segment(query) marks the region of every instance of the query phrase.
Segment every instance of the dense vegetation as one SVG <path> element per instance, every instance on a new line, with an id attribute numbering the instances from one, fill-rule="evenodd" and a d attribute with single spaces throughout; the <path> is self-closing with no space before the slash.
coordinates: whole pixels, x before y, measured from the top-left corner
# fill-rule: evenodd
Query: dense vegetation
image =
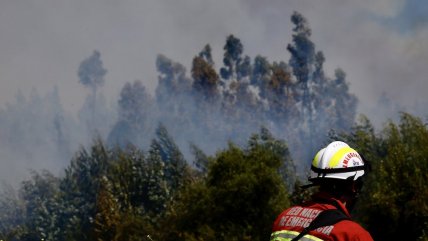
<path id="1" fill-rule="evenodd" d="M 89 150 L 83 149 L 77 152 L 67 169 L 65 177 L 57 178 L 48 172 L 34 173 L 32 178 L 22 184 L 18 193 L 4 191 L 0 205 L 0 235 L 3 240 L 267 240 L 272 222 L 281 210 L 307 197 L 310 193 L 297 187 L 301 180 L 296 179 L 295 168 L 286 143 L 277 139 L 264 127 L 250 138 L 245 146 L 240 147 L 233 143 L 213 156 L 208 156 L 194 146 L 195 162 L 191 165 L 184 158 L 166 129 L 161 124 L 147 154 L 132 146 L 124 148 L 108 148 L 101 140 L 95 141 Z M 428 187 L 428 150 L 422 147 L 428 143 L 428 128 L 419 118 L 403 113 L 400 123 L 387 123 L 381 132 L 376 133 L 365 117 L 348 133 L 343 133 L 332 138 L 347 141 L 367 157 L 373 165 L 354 216 L 370 231 L 376 240 L 390 240 L 398 237 L 402 240 L 427 240 L 427 225 L 428 205 L 426 200 Z"/>
<path id="2" fill-rule="evenodd" d="M 50 150 L 55 158 L 72 154 L 71 162 L 67 162 L 64 174 L 57 176 L 48 171 L 34 171 L 29 179 L 21 183 L 18 190 L 5 186 L 0 197 L 0 240 L 50 240 L 54 241 L 117 240 L 268 240 L 273 220 L 280 211 L 309 197 L 313 190 L 301 190 L 300 185 L 306 182 L 304 171 L 316 150 L 330 140 L 345 140 L 374 164 L 355 212 L 355 218 L 369 230 L 376 240 L 428 240 L 428 188 L 426 181 L 428 174 L 428 128 L 419 117 L 402 112 L 400 121 L 386 121 L 382 130 L 376 131 L 367 118 L 363 116 L 355 122 L 357 98 L 349 92 L 345 71 L 337 69 L 332 79 L 323 70 L 325 58 L 310 39 L 311 31 L 305 18 L 297 12 L 292 15 L 293 30 L 292 43 L 287 46 L 290 57 L 289 61 L 269 62 L 268 57 L 257 56 L 253 59 L 245 55 L 241 40 L 230 34 L 224 46 L 223 65 L 216 71 L 209 43 L 193 59 L 189 77 L 184 66 L 160 54 L 156 61 L 159 78 L 154 98 L 147 92 L 141 81 L 126 84 L 122 89 L 118 102 L 117 118 L 113 120 L 102 96 L 102 87 L 107 70 L 103 66 L 100 52 L 96 51 L 79 65 L 78 76 L 81 83 L 91 91 L 79 115 L 79 123 L 73 122 L 61 108 L 57 90 L 45 99 L 33 95 L 28 101 L 23 97 L 0 112 L 0 125 L 9 127 L 1 129 L 0 148 L 21 150 L 22 158 L 29 158 L 35 149 L 41 150 L 39 158 L 46 158 Z M 76 132 L 95 136 L 102 134 L 89 145 L 83 145 L 76 152 L 72 144 Z M 25 121 L 24 115 L 30 115 L 31 124 Z M 182 149 L 190 143 L 190 151 Z"/>

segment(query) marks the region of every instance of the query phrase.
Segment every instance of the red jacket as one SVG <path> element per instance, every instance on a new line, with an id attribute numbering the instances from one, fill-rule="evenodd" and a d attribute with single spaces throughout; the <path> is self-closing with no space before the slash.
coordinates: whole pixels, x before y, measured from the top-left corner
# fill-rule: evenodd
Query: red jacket
<path id="1" fill-rule="evenodd" d="M 323 210 L 340 208 L 346 215 L 350 217 L 349 213 L 345 206 L 341 202 L 325 193 L 319 193 L 313 196 L 313 201 L 305 203 L 301 206 L 295 206 L 285 210 L 276 219 L 273 226 L 273 234 L 283 233 L 283 238 L 287 234 L 294 235 L 299 233 Z M 308 240 L 317 240 L 316 237 L 322 240 L 341 241 L 356 240 L 363 241 L 373 241 L 372 237 L 367 231 L 354 221 L 348 220 L 342 220 L 331 226 L 322 227 L 308 233 L 310 235 Z M 276 240 L 292 240 L 290 239 L 273 239 L 271 235 L 271 241 Z"/>

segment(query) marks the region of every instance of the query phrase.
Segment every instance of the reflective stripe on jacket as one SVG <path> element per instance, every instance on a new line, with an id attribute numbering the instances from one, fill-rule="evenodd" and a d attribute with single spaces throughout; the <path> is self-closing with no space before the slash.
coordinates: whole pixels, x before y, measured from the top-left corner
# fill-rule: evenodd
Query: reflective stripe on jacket
<path id="1" fill-rule="evenodd" d="M 298 236 L 299 234 L 299 232 L 293 231 L 284 230 L 280 231 L 277 231 L 272 233 L 270 239 L 270 241 L 289 241 Z M 307 234 L 298 240 L 301 241 L 322 241 L 322 239 L 316 237 L 308 234 Z"/>

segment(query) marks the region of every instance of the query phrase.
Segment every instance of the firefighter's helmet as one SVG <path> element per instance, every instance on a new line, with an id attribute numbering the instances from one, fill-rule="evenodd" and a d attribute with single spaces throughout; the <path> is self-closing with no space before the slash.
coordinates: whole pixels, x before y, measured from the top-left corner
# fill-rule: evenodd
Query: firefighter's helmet
<path id="1" fill-rule="evenodd" d="M 309 180 L 313 182 L 326 178 L 331 179 L 352 180 L 354 181 L 363 176 L 365 172 L 367 166 L 364 159 L 360 155 L 359 153 L 352 148 L 347 144 L 341 141 L 334 141 L 319 151 L 315 156 L 312 163 L 311 168 L 311 172 Z"/>

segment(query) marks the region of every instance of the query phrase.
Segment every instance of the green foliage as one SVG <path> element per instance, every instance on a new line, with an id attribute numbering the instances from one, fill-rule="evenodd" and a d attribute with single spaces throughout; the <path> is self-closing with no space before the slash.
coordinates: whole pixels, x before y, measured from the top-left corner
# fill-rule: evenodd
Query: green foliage
<path id="1" fill-rule="evenodd" d="M 286 146 L 273 138 L 264 129 L 260 135 L 254 135 L 249 142 L 247 148 L 242 149 L 231 143 L 227 149 L 218 153 L 215 157 L 209 159 L 207 175 L 203 179 L 199 179 L 184 189 L 179 198 L 171 208 L 168 224 L 173 226 L 172 230 L 166 233 L 162 240 L 264 240 L 269 236 L 272 221 L 279 212 L 290 204 L 287 194 L 287 189 L 283 181 L 283 177 L 280 171 L 284 164 L 284 158 L 290 160 Z M 291 173 L 293 166 L 287 166 Z"/>
<path id="2" fill-rule="evenodd" d="M 95 216 L 97 211 L 96 208 L 97 195 L 102 186 L 102 181 L 103 177 L 107 176 L 107 169 L 110 161 L 108 151 L 101 140 L 97 140 L 91 148 L 90 152 L 84 149 L 80 150 L 72 161 L 70 165 L 65 172 L 65 176 L 61 181 L 60 188 L 62 195 L 62 200 L 64 209 L 60 218 L 60 228 L 64 230 L 63 237 L 78 240 L 87 240 L 91 238 Z"/>
<path id="3" fill-rule="evenodd" d="M 50 172 L 44 171 L 42 174 L 34 173 L 31 181 L 26 181 L 22 183 L 21 191 L 23 199 L 25 203 L 26 219 L 26 225 L 28 232 L 33 233 L 33 235 L 45 240 L 56 240 L 58 236 L 57 227 L 56 227 L 58 215 L 61 208 L 58 195 L 59 193 L 59 179 L 53 176 Z"/>
<path id="4" fill-rule="evenodd" d="M 7 240 L 115 240 L 267 240 L 273 220 L 284 209 L 293 204 L 300 203 L 311 195 L 310 190 L 300 188 L 302 181 L 296 178 L 294 163 L 285 142 L 277 139 L 265 128 L 250 137 L 245 147 L 241 147 L 231 142 L 227 148 L 212 156 L 207 155 L 194 145 L 196 169 L 190 167 L 164 126 L 160 125 L 147 155 L 134 146 L 107 148 L 101 140 L 96 140 L 89 150 L 83 148 L 78 151 L 66 171 L 64 177 L 59 178 L 46 171 L 40 173 L 34 172 L 31 179 L 22 183 L 18 196 L 10 188 L 5 190 L 0 201 L 0 238 Z M 424 147 L 428 144 L 428 128 L 419 118 L 403 113 L 400 123 L 388 122 L 380 133 L 376 133 L 369 120 L 363 115 L 349 133 L 332 134 L 332 138 L 346 141 L 372 162 L 372 170 L 369 174 L 354 216 L 366 226 L 376 240 L 385 240 L 399 238 L 403 240 L 427 240 L 427 227 L 428 205 L 426 201 L 427 192 L 428 154 Z"/>
<path id="5" fill-rule="evenodd" d="M 133 146 L 129 146 L 124 149 L 119 149 L 121 148 L 114 149 L 112 158 L 116 161 L 111 163 L 109 170 L 109 174 L 107 177 L 107 182 L 105 183 L 109 188 L 105 191 L 110 191 L 120 204 L 119 208 L 121 212 L 126 212 L 131 211 L 137 213 L 143 213 L 145 201 L 147 194 L 146 188 L 146 183 L 148 179 L 148 173 L 150 169 L 146 160 L 143 152 Z"/>
<path id="6" fill-rule="evenodd" d="M 157 138 L 152 141 L 151 149 L 151 153 L 155 153 L 159 156 L 167 182 L 168 186 L 171 190 L 176 190 L 181 188 L 185 184 L 187 176 L 189 175 L 188 165 L 183 155 L 178 147 L 172 138 L 169 134 L 165 126 L 160 124 L 156 131 Z"/>
<path id="7" fill-rule="evenodd" d="M 189 168 L 177 146 L 164 128 L 160 126 L 158 130 L 158 139 L 153 140 L 153 144 L 146 159 L 142 151 L 132 146 L 122 149 L 118 147 L 110 149 L 105 146 L 102 140 L 96 140 L 89 150 L 82 148 L 76 153 L 65 173 L 64 177 L 58 178 L 46 171 L 40 173 L 34 172 L 31 179 L 22 183 L 19 197 L 15 197 L 11 191 L 6 192 L 0 203 L 0 210 L 3 210 L 0 222 L 0 237 L 6 240 L 122 240 L 141 240 L 148 235 L 155 234 L 159 230 L 158 222 L 163 217 L 167 206 L 172 200 L 175 193 L 183 187 L 189 178 Z"/>
<path id="8" fill-rule="evenodd" d="M 428 177 L 428 151 L 425 147 L 428 143 L 428 130 L 425 124 L 418 118 L 406 113 L 402 113 L 400 123 L 396 124 L 391 122 L 387 123 L 381 133 L 376 135 L 367 119 L 363 119 L 350 135 L 345 135 L 345 139 L 352 141 L 360 152 L 373 163 L 373 168 L 369 175 L 357 210 L 357 215 L 367 226 L 375 240 L 414 240 L 426 238 L 428 210 L 428 204 L 426 200 L 428 193 L 428 185 L 426 181 Z"/>

